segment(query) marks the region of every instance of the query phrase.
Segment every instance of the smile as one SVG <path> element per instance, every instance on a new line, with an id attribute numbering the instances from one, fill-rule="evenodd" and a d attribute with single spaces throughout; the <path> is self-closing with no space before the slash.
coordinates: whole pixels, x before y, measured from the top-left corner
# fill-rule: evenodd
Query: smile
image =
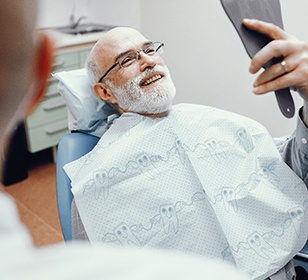
<path id="1" fill-rule="evenodd" d="M 163 78 L 163 75 L 159 74 L 156 75 L 146 80 L 141 83 L 141 86 L 147 86 Z"/>

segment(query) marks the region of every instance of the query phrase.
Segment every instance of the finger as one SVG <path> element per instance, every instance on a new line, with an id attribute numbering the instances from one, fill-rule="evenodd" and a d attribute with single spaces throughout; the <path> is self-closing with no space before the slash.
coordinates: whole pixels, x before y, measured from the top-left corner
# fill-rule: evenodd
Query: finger
<path id="1" fill-rule="evenodd" d="M 263 83 L 253 88 L 253 92 L 256 94 L 262 94 L 288 87 L 296 86 L 297 76 L 297 75 L 294 71 L 281 76 L 275 79 L 265 83 Z"/>
<path id="2" fill-rule="evenodd" d="M 290 52 L 290 44 L 288 41 L 282 40 L 276 40 L 269 43 L 258 52 L 255 55 L 252 59 L 250 64 L 249 71 L 253 74 L 258 72 L 267 62 L 276 57 L 286 57 Z"/>
<path id="3" fill-rule="evenodd" d="M 262 21 L 254 19 L 244 19 L 243 22 L 244 25 L 248 28 L 252 30 L 266 35 L 272 39 L 275 40 L 285 39 L 289 38 L 289 34 L 287 34 L 284 30 L 277 26 L 271 23 L 269 23 Z"/>
<path id="4" fill-rule="evenodd" d="M 288 58 L 288 60 L 285 60 L 279 63 L 273 65 L 269 68 L 262 72 L 256 79 L 253 85 L 255 87 L 264 84 L 277 78 L 287 73 L 287 72 L 291 72 L 296 66 L 294 62 L 293 64 L 292 58 Z"/>

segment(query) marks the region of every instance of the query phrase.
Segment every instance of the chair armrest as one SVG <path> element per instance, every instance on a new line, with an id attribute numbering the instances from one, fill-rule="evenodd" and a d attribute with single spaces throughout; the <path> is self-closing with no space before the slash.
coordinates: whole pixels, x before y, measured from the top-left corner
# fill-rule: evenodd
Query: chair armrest
<path id="1" fill-rule="evenodd" d="M 58 208 L 58 212 L 63 235 L 65 241 L 69 241 L 72 240 L 71 215 L 71 204 L 73 197 L 71 191 L 70 180 L 63 168 L 64 165 L 79 158 L 87 153 L 93 149 L 97 142 L 98 142 L 99 138 L 91 135 L 79 132 L 74 132 L 65 135 L 61 138 L 58 145 L 56 161 L 56 193 Z"/>
<path id="2" fill-rule="evenodd" d="M 299 256 L 307 260 L 308 262 L 308 240 L 305 245 L 300 251 L 297 255 L 298 256 Z"/>

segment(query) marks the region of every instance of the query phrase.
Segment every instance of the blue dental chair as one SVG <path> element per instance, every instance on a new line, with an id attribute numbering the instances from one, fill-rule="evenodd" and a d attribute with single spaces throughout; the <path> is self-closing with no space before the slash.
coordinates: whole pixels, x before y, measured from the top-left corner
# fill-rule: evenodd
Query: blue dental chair
<path id="1" fill-rule="evenodd" d="M 98 142 L 99 138 L 91 135 L 80 132 L 73 132 L 64 135 L 60 140 L 58 146 L 56 162 L 56 193 L 60 223 L 64 239 L 67 242 L 72 240 L 71 212 L 71 204 L 73 196 L 70 189 L 71 188 L 70 183 L 71 182 L 69 178 L 64 171 L 63 166 L 68 163 L 81 157 L 93 149 L 97 142 Z"/>

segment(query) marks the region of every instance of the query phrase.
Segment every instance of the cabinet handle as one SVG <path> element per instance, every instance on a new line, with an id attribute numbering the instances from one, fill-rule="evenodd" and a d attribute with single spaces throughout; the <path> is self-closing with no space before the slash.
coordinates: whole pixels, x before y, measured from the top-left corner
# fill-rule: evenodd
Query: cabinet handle
<path id="1" fill-rule="evenodd" d="M 46 82 L 51 83 L 59 80 L 55 79 L 57 78 L 52 77 L 48 78 L 48 81 Z"/>
<path id="2" fill-rule="evenodd" d="M 53 91 L 45 93 L 45 97 L 51 97 L 57 95 L 59 95 L 59 92 L 57 91 Z"/>
<path id="3" fill-rule="evenodd" d="M 59 67 L 64 65 L 65 61 L 61 60 L 60 61 L 53 63 L 52 67 L 55 68 L 55 67 Z"/>
<path id="4" fill-rule="evenodd" d="M 42 106 L 43 110 L 48 111 L 62 107 L 66 105 L 64 101 L 62 100 L 61 100 L 57 102 L 52 104 L 45 104 Z"/>
<path id="5" fill-rule="evenodd" d="M 46 135 L 47 134 L 49 135 L 54 134 L 60 132 L 64 130 L 68 129 L 68 128 L 67 124 L 66 124 L 61 123 L 57 124 L 51 127 L 47 128 L 45 128 Z"/>

